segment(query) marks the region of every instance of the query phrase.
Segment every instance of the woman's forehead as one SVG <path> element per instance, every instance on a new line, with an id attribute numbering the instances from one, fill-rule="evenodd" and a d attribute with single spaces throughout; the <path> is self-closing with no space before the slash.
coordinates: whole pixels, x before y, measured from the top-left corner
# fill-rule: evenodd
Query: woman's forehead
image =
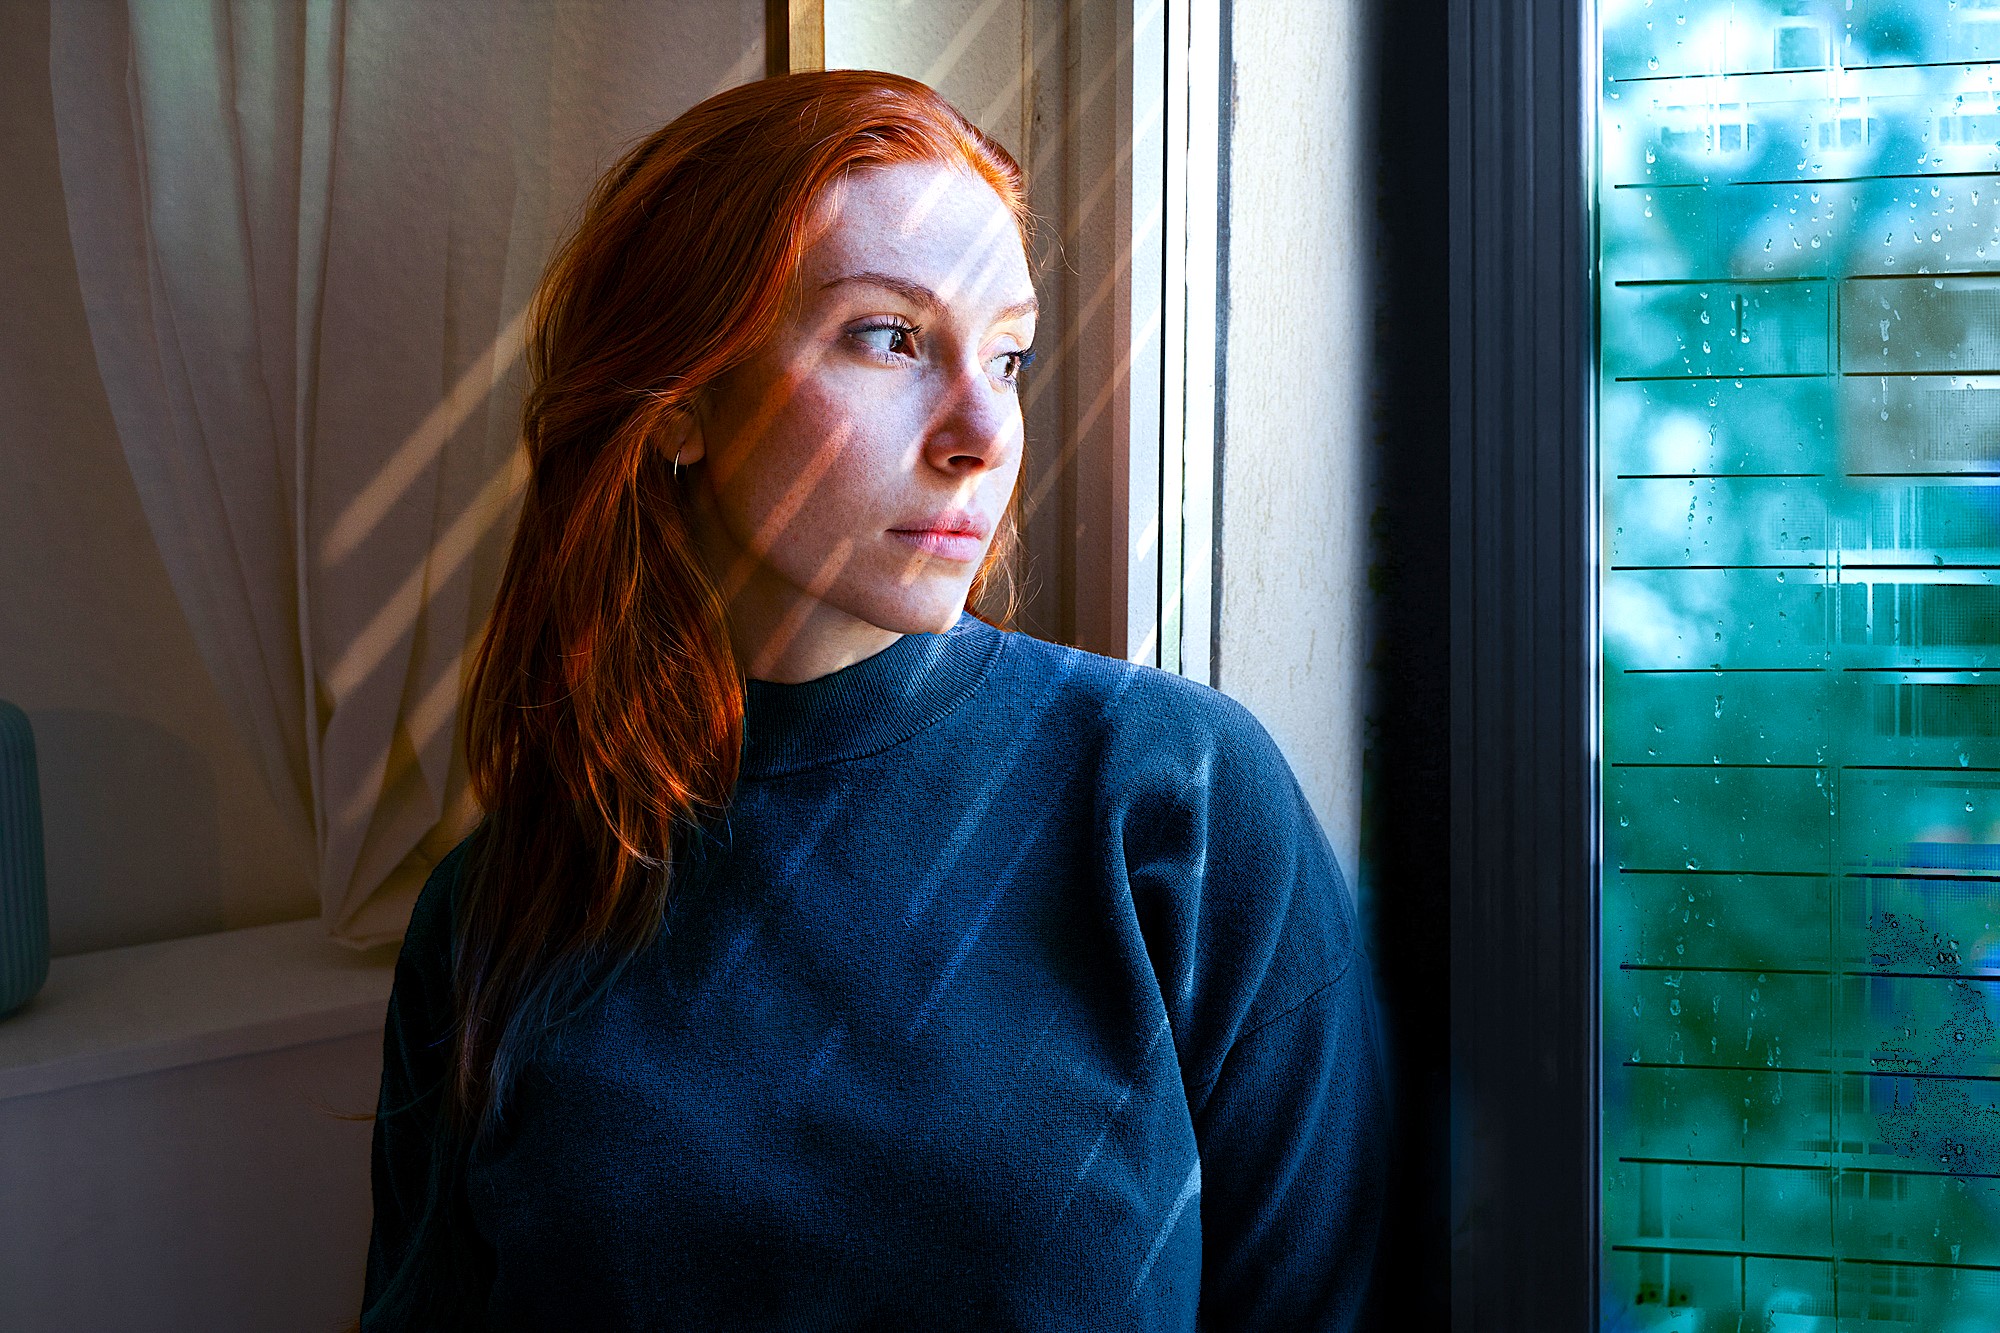
<path id="1" fill-rule="evenodd" d="M 947 303 L 999 308 L 1034 299 L 1018 224 L 996 192 L 980 178 L 961 168 L 919 162 L 854 171 L 830 189 L 824 223 L 802 257 L 800 277 L 808 297 L 855 274 L 886 274 L 932 291 Z"/>

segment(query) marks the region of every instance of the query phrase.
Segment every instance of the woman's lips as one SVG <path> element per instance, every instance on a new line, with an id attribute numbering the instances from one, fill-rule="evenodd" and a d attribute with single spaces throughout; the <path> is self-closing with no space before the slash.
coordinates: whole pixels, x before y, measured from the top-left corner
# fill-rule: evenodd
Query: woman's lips
<path id="1" fill-rule="evenodd" d="M 937 530 L 921 530 L 909 531 L 892 529 L 889 534 L 929 555 L 956 561 L 970 562 L 979 559 L 984 540 L 975 534 Z"/>

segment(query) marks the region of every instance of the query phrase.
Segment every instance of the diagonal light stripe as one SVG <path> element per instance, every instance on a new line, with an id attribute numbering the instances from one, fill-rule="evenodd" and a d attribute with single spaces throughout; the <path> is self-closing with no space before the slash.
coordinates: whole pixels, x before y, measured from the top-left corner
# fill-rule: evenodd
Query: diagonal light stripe
<path id="1" fill-rule="evenodd" d="M 1040 812 L 981 904 L 973 922 L 959 942 L 913 1021 L 907 1037 L 913 1039 L 925 1025 L 954 979 L 958 969 L 977 942 L 1005 890 L 1029 852 L 1036 846 L 1056 807 L 1050 802 Z"/>
<path id="2" fill-rule="evenodd" d="M 951 42 L 921 77 L 919 81 L 934 87 L 954 69 L 972 42 L 990 19 L 1002 0 L 985 0 L 963 24 Z"/>
<path id="3" fill-rule="evenodd" d="M 1144 1072 L 1161 1037 L 1171 1029 L 1168 1017 L 1164 1014 L 1138 1064 L 1138 1071 L 1125 1084 L 1118 1099 L 1084 1159 L 1056 1214 L 1056 1220 L 1060 1220 L 1081 1186 L 1084 1178 L 1095 1161 L 1110 1129 L 1129 1099 L 1131 1092 Z"/>
<path id="4" fill-rule="evenodd" d="M 421 476 L 470 415 L 489 397 L 496 383 L 522 354 L 527 311 L 523 310 L 514 316 L 368 483 L 337 517 L 324 542 L 324 562 L 336 565 L 357 550 L 396 503 Z"/>
<path id="5" fill-rule="evenodd" d="M 1025 720 L 1016 729 L 1006 752 L 992 768 L 989 777 L 968 805 L 949 838 L 933 860 L 932 867 L 914 893 L 904 915 L 904 927 L 909 927 L 923 914 L 972 837 L 984 828 L 987 809 L 1012 775 L 1026 749 L 1038 734 Z M 1026 717 L 1036 717 L 1061 690 L 1079 659 L 1065 654 L 1060 669 L 1046 683 L 1041 693 L 1026 711 Z"/>
<path id="6" fill-rule="evenodd" d="M 1138 1272 L 1130 1299 L 1136 1299 L 1159 1253 L 1175 1226 L 1185 1206 L 1200 1191 L 1200 1161 L 1198 1155 L 1183 1185 L 1148 1253 Z"/>
<path id="7" fill-rule="evenodd" d="M 421 612 L 426 589 L 441 584 L 459 569 L 489 530 L 508 512 L 508 500 L 524 478 L 523 460 L 518 450 L 504 467 L 492 476 L 424 557 L 393 592 L 371 620 L 342 653 L 325 679 L 336 708 L 380 665 L 393 646 L 414 623 Z"/>
<path id="8" fill-rule="evenodd" d="M 754 535 L 753 547 L 770 549 L 802 508 L 818 483 L 846 448 L 853 435 L 852 425 L 843 425 L 812 457 L 808 465 L 789 488 Z M 725 600 L 731 600 L 743 589 L 761 561 L 753 549 L 741 553 L 723 579 L 722 590 Z"/>

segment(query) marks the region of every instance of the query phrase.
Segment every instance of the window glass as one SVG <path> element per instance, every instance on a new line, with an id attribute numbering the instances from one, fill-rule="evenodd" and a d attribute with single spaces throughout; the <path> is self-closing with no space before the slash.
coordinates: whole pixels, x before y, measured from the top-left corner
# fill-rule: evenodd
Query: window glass
<path id="1" fill-rule="evenodd" d="M 1984 1330 L 2000 1327 L 2000 110 L 2000 6 L 1981 0 L 1599 0 L 1595 205 L 1600 377 L 1596 413 L 1601 510 L 1604 1329 Z"/>

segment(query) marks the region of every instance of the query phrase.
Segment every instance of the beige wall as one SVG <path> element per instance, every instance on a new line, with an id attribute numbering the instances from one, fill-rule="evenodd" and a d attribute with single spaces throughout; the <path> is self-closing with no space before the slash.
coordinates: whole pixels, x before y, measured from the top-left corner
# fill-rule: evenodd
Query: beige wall
<path id="1" fill-rule="evenodd" d="M 826 0 L 824 11 L 827 68 L 875 68 L 916 78 L 940 90 L 955 106 L 1019 158 L 1027 148 L 1023 135 L 1022 49 L 1029 0 Z"/>
<path id="2" fill-rule="evenodd" d="M 1235 108 L 1230 160 L 1229 295 L 1223 490 L 1219 687 L 1251 707 L 1284 748 L 1353 887 L 1358 863 L 1365 673 L 1368 386 L 1371 323 L 1367 208 L 1372 189 L 1364 142 L 1365 6 L 1356 0 L 1304 5 L 1267 0 L 1236 0 L 1234 11 Z"/>
<path id="3" fill-rule="evenodd" d="M 317 914 L 308 832 L 272 802 L 202 663 L 150 533 L 107 406 L 80 297 L 60 182 L 49 77 L 49 11 L 38 3 L 0 3 L 0 179 L 7 183 L 0 219 L 0 695 L 28 711 L 39 746 L 53 950 L 59 955 Z M 565 0 L 556 24 L 562 67 L 574 75 L 550 92 L 549 208 L 556 217 L 570 217 L 591 181 L 625 143 L 720 87 L 762 74 L 764 6 L 756 0 Z"/>

